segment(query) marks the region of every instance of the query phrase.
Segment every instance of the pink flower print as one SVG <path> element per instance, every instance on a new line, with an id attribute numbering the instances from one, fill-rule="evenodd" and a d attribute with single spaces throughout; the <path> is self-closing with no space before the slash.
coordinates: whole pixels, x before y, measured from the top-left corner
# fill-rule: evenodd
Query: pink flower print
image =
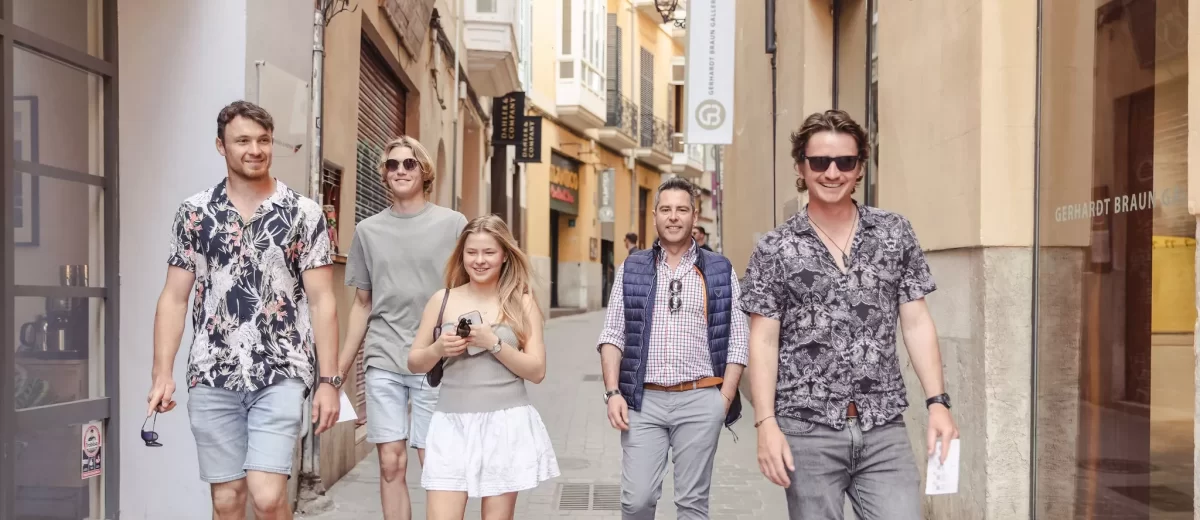
<path id="1" fill-rule="evenodd" d="M 198 231 L 202 229 L 200 223 L 202 219 L 199 213 L 194 211 L 188 213 L 187 231 Z"/>
<path id="2" fill-rule="evenodd" d="M 236 243 L 241 241 L 242 237 L 242 228 L 240 224 L 236 222 L 233 222 L 229 224 L 228 232 L 231 234 L 232 241 Z"/>

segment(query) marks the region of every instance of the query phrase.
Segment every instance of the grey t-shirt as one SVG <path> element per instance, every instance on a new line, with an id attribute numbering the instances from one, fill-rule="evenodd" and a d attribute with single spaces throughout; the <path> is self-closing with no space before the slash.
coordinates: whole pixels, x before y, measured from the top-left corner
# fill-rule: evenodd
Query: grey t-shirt
<path id="1" fill-rule="evenodd" d="M 444 287 L 445 266 L 467 221 L 462 213 L 428 203 L 420 212 L 413 214 L 400 214 L 389 208 L 364 220 L 357 225 L 346 267 L 346 285 L 372 291 L 372 308 L 364 341 L 364 365 L 400 374 L 412 374 L 407 368 L 407 360 L 425 305 L 433 294 Z"/>

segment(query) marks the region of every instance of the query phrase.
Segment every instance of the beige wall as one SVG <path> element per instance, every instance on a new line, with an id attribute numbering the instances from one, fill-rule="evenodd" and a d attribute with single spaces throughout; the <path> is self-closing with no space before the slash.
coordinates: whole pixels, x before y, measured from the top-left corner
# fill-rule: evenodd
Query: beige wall
<path id="1" fill-rule="evenodd" d="M 814 1 L 798 2 L 776 2 L 777 64 L 777 136 L 774 170 L 768 145 L 771 141 L 771 78 L 770 55 L 764 54 L 764 25 L 757 22 L 765 17 L 763 2 L 738 2 L 736 18 L 747 22 L 739 26 L 735 55 L 735 83 L 734 142 L 724 150 L 724 227 L 727 233 L 723 243 L 724 254 L 730 258 L 738 272 L 742 272 L 759 236 L 784 222 L 799 207 L 788 135 L 798 128 L 807 114 L 830 107 L 832 102 L 832 20 L 827 3 Z M 774 209 L 767 202 L 774 198 Z"/>

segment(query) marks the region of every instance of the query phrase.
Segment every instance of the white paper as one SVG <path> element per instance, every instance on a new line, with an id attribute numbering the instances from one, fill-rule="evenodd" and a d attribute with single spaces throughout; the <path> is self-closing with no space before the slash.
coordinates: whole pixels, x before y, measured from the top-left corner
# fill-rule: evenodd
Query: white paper
<path id="1" fill-rule="evenodd" d="M 352 421 L 358 419 L 353 405 L 346 394 L 343 391 L 340 395 L 340 413 L 337 422 Z"/>
<path id="2" fill-rule="evenodd" d="M 929 457 L 926 476 L 926 495 L 957 494 L 959 477 L 960 443 L 959 439 L 955 439 L 950 442 L 950 448 L 944 464 L 939 462 L 942 446 L 940 439 L 936 443 L 934 453 Z"/>

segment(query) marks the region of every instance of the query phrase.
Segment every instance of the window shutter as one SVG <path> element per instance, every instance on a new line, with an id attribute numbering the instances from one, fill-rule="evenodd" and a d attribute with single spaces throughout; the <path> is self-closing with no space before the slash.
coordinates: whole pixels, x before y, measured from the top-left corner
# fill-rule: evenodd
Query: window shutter
<path id="1" fill-rule="evenodd" d="M 654 94 L 653 90 L 654 80 L 654 55 L 642 46 L 640 54 L 641 83 L 640 88 L 640 132 L 641 136 L 640 141 L 643 148 L 651 147 L 654 140 L 653 132 Z"/>
<path id="2" fill-rule="evenodd" d="M 378 169 L 383 149 L 389 141 L 405 133 L 406 100 L 407 92 L 373 44 L 364 38 L 361 42 L 357 158 L 355 223 L 382 211 L 391 204 L 391 197 L 379 180 Z"/>

